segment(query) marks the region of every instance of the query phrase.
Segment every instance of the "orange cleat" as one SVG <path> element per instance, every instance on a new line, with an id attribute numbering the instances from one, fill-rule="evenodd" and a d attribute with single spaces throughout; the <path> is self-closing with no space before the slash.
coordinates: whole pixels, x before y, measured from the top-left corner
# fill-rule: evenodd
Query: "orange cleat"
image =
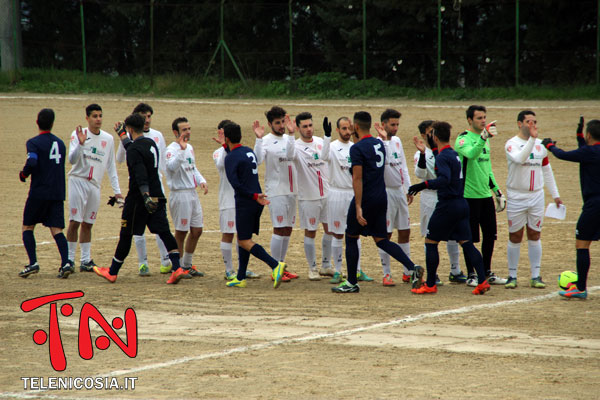
<path id="1" fill-rule="evenodd" d="M 177 284 L 187 273 L 187 271 L 184 271 L 181 267 L 176 270 L 172 272 L 170 277 L 167 281 L 166 283 L 169 284 Z"/>
<path id="2" fill-rule="evenodd" d="M 390 274 L 386 274 L 383 278 L 383 286 L 395 286 L 395 284 L 393 280 L 392 281 L 392 277 Z"/>
<path id="3" fill-rule="evenodd" d="M 293 273 L 288 271 L 285 271 L 284 276 L 290 279 L 297 279 L 299 278 L 298 274 Z"/>
<path id="4" fill-rule="evenodd" d="M 482 295 L 489 290 L 490 290 L 490 284 L 489 284 L 486 279 L 483 283 L 477 285 L 477 287 L 471 292 L 475 295 Z"/>
<path id="5" fill-rule="evenodd" d="M 425 283 L 419 288 L 417 288 L 411 289 L 411 292 L 415 294 L 433 294 L 437 293 L 437 285 L 432 286 L 434 287 L 430 287 Z"/>
<path id="6" fill-rule="evenodd" d="M 109 272 L 110 268 L 105 267 L 101 267 L 93 266 L 93 271 L 98 275 L 104 278 L 110 282 L 113 283 L 117 280 L 117 275 L 111 275 Z"/>
<path id="7" fill-rule="evenodd" d="M 403 283 L 407 283 L 411 282 L 411 275 L 407 275 L 403 273 L 402 279 Z"/>

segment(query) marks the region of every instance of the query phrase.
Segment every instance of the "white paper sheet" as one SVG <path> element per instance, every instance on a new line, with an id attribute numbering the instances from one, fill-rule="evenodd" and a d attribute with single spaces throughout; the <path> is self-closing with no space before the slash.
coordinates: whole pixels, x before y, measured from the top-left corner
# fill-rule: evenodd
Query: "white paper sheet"
<path id="1" fill-rule="evenodd" d="M 560 204 L 558 208 L 556 207 L 556 203 L 553 202 L 548 204 L 545 214 L 546 217 L 558 219 L 560 220 L 564 220 L 566 216 L 566 207 L 564 204 Z"/>

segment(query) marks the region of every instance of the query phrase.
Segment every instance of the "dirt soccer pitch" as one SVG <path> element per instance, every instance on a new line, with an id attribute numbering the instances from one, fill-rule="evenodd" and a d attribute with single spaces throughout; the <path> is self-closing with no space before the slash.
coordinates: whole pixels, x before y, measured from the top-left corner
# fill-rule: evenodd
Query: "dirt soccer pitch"
<path id="1" fill-rule="evenodd" d="M 600 282 L 598 271 L 600 244 L 593 244 L 588 301 L 565 300 L 558 297 L 556 279 L 560 271 L 575 269 L 574 230 L 582 203 L 577 165 L 549 157 L 568 216 L 564 221 L 546 219 L 542 234 L 543 252 L 542 275 L 548 286 L 542 290 L 528 287 L 529 267 L 526 242 L 522 245 L 518 288 L 512 291 L 496 285 L 484 296 L 473 296 L 465 285 L 450 285 L 447 281 L 449 266 L 444 244 L 440 245 L 440 276 L 445 282 L 436 295 L 412 296 L 407 285 L 382 287 L 380 262 L 373 241 L 363 239 L 363 268 L 376 281 L 362 284 L 360 294 L 332 294 L 328 281 L 308 281 L 300 228 L 295 229 L 286 262 L 301 278 L 274 290 L 265 265 L 252 258 L 249 267 L 263 278 L 249 281 L 246 289 L 226 288 L 219 246 L 218 207 L 218 175 L 211 156 L 217 145 L 212 140 L 219 120 L 229 118 L 243 126 L 243 144 L 254 146 L 251 124 L 256 118 L 266 125 L 264 112 L 277 102 L 293 116 L 302 111 L 312 111 L 317 135 L 322 136 L 321 122 L 324 115 L 333 120 L 362 109 L 371 112 L 375 120 L 389 106 L 402 112 L 399 132 L 407 156 L 412 159 L 417 124 L 424 119 L 446 120 L 453 125 L 453 138 L 466 127 L 465 109 L 472 102 L 353 101 L 189 100 L 122 98 L 95 96 L 56 96 L 0 94 L 0 131 L 2 135 L 0 254 L 2 278 L 0 285 L 0 398 L 104 399 L 113 398 L 290 398 L 533 399 L 591 399 L 600 396 Z M 153 237 L 147 234 L 151 277 L 138 277 L 136 252 L 133 248 L 115 285 L 91 273 L 78 272 L 63 281 L 55 278 L 60 256 L 47 229 L 39 225 L 35 232 L 41 272 L 26 279 L 16 276 L 27 260 L 21 239 L 22 210 L 30 185 L 19 182 L 17 175 L 26 160 L 25 140 L 37 134 L 35 118 L 40 108 L 53 107 L 57 116 L 53 132 L 67 142 L 76 124 L 85 125 L 85 106 L 97 101 L 104 109 L 104 130 L 111 132 L 114 122 L 123 119 L 142 99 L 154 107 L 153 127 L 163 132 L 168 143 L 172 142 L 171 120 L 182 115 L 190 120 L 198 168 L 208 181 L 209 194 L 200 196 L 204 212 L 204 231 L 193 261 L 207 276 L 183 281 L 177 286 L 165 285 L 167 276 L 159 273 L 158 251 Z M 575 129 L 580 113 L 588 119 L 600 118 L 600 102 L 489 101 L 488 120 L 498 120 L 499 137 L 491 140 L 494 173 L 504 191 L 507 171 L 503 144 L 517 132 L 516 115 L 522 108 L 536 111 L 541 137 L 551 136 L 564 149 L 576 148 Z M 132 307 L 137 317 L 137 356 L 130 359 L 112 338 L 108 350 L 99 350 L 111 328 L 91 322 L 92 359 L 79 357 L 87 339 L 81 325 L 84 303 L 91 303 L 109 323 Z M 92 255 L 98 265 L 108 266 L 115 249 L 120 225 L 120 210 L 104 205 L 112 191 L 105 177 L 98 220 L 93 230 Z M 38 296 L 83 291 L 84 297 L 57 301 L 60 332 L 67 365 L 62 373 L 52 368 L 49 351 L 54 333 L 49 328 L 50 304 L 25 313 L 20 303 Z M 501 276 L 507 276 L 506 247 L 508 236 L 505 212 L 498 215 L 498 235 L 492 269 Z M 419 198 L 410 207 L 412 220 L 411 259 L 424 266 L 423 240 L 419 233 Z M 268 249 L 271 235 L 270 219 L 265 209 L 258 242 Z M 127 167 L 118 165 L 121 189 L 127 191 Z M 41 345 L 34 344 L 34 331 L 48 332 L 49 340 Z M 126 328 L 113 325 L 118 338 L 126 341 Z M 395 263 L 391 270 L 400 281 L 401 266 Z M 61 382 L 72 382 L 69 389 L 53 390 Z M 136 342 L 131 325 L 129 346 Z"/>

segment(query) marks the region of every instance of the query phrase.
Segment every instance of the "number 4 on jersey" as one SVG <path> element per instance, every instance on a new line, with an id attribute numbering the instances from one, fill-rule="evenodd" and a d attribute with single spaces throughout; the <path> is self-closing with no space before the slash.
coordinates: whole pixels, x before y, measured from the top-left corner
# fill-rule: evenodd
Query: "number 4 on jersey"
<path id="1" fill-rule="evenodd" d="M 55 160 L 56 164 L 60 164 L 60 161 L 62 156 L 60 153 L 59 149 L 58 142 L 54 141 L 52 144 L 51 149 L 49 155 L 49 159 L 54 160 Z"/>

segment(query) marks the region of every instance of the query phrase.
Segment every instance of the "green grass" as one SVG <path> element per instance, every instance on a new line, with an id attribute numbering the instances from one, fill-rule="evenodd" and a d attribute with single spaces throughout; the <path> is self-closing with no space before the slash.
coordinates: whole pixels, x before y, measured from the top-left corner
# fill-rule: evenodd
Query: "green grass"
<path id="1" fill-rule="evenodd" d="M 64 94 L 81 93 L 136 95 L 150 95 L 180 98 L 200 97 L 205 98 L 278 98 L 337 99 L 402 98 L 424 100 L 439 100 L 534 99 L 551 100 L 600 99 L 600 87 L 595 85 L 543 86 L 493 87 L 476 89 L 468 88 L 446 88 L 439 90 L 432 88 L 415 88 L 395 86 L 374 78 L 366 80 L 351 79 L 342 73 L 328 72 L 299 78 L 292 81 L 285 80 L 264 82 L 251 80 L 245 85 L 240 81 L 233 79 L 221 81 L 213 77 L 206 78 L 181 74 L 171 74 L 155 76 L 153 86 L 148 75 L 130 75 L 114 76 L 98 73 L 88 73 L 85 80 L 81 71 L 25 69 L 19 72 L 16 78 L 8 73 L 0 73 L 0 92 L 26 92 Z"/>

